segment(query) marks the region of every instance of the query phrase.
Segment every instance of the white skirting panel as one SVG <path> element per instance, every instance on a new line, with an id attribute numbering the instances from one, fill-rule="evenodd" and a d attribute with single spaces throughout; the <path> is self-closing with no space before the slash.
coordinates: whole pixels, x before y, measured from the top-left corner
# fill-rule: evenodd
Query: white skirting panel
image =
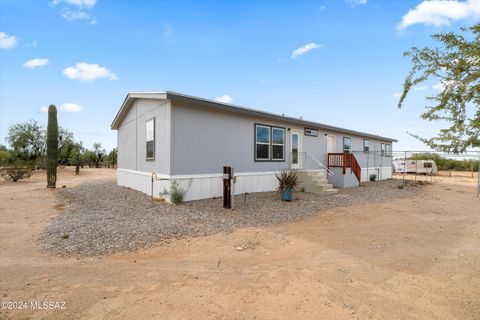
<path id="1" fill-rule="evenodd" d="M 223 196 L 222 174 L 200 174 L 198 175 L 180 175 L 176 176 L 158 175 L 158 178 L 170 180 L 160 180 L 154 179 L 153 186 L 153 195 L 157 196 L 165 189 L 169 190 L 171 181 L 175 180 L 183 190 L 186 190 L 185 201 L 189 201 Z M 236 182 L 234 186 L 235 194 L 274 191 L 278 185 L 274 172 L 254 172 L 250 173 L 236 173 Z M 117 181 L 118 185 L 128 187 L 142 192 L 151 195 L 152 185 L 152 174 L 150 173 L 123 169 L 117 169 Z"/>
<path id="2" fill-rule="evenodd" d="M 370 175 L 372 174 L 376 174 L 377 176 L 377 180 L 387 180 L 392 178 L 392 169 L 391 165 L 386 167 L 377 167 L 361 168 L 361 182 L 365 182 L 370 181 Z"/>
<path id="3" fill-rule="evenodd" d="M 150 173 L 130 170 L 122 169 L 117 169 L 117 183 L 119 186 L 123 186 L 131 188 L 142 192 L 149 195 L 152 195 L 152 174 Z M 153 186 L 153 195 L 157 197 L 161 191 L 165 188 L 169 189 L 170 185 L 169 181 L 160 180 L 162 181 L 154 181 Z M 159 178 L 169 178 L 166 176 L 159 176 Z"/>

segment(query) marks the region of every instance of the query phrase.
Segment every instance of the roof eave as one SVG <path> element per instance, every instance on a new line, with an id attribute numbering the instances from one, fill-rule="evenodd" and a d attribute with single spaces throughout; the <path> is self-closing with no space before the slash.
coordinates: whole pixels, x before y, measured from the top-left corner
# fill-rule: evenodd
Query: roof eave
<path id="1" fill-rule="evenodd" d="M 135 99 L 145 98 L 148 99 L 166 99 L 166 92 L 129 92 L 126 96 L 122 105 L 111 125 L 111 130 L 118 130 L 120 125 L 121 121 L 128 111 L 131 105 Z"/>
<path id="2" fill-rule="evenodd" d="M 313 128 L 318 128 L 355 135 L 391 142 L 398 142 L 396 139 L 385 137 L 379 135 L 347 129 L 301 119 L 281 115 L 243 107 L 237 105 L 220 102 L 208 99 L 195 97 L 174 92 L 166 91 L 167 99 L 185 99 L 198 102 L 198 101 L 215 106 L 218 108 L 224 108 L 226 107 L 235 112 L 246 113 L 252 115 L 265 117 L 276 120 L 282 120 L 288 122 L 299 124 L 303 126 L 309 126 Z"/>

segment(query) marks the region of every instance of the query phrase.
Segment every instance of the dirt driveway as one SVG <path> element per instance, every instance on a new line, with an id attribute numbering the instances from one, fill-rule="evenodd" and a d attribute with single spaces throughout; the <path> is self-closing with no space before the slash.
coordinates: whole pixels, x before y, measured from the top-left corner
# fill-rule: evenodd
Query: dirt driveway
<path id="1" fill-rule="evenodd" d="M 412 199 L 402 199 L 380 204 L 368 204 L 328 210 L 300 222 L 260 228 L 244 229 L 228 234 L 223 233 L 199 238 L 176 240 L 141 251 L 98 258 L 75 259 L 52 256 L 41 252 L 35 240 L 38 233 L 59 211 L 60 204 L 55 201 L 54 190 L 46 190 L 43 176 L 36 175 L 23 183 L 0 183 L 0 291 L 2 301 L 65 301 L 65 310 L 0 310 L 0 318 L 13 319 L 309 319 L 480 319 L 480 204 L 473 182 L 452 183 L 447 178 L 421 188 L 422 192 Z M 115 174 L 111 169 L 90 169 L 77 178 L 69 171 L 60 173 L 59 184 L 69 187 L 88 179 L 101 179 Z M 248 248 L 242 251 L 235 250 L 242 245 Z"/>

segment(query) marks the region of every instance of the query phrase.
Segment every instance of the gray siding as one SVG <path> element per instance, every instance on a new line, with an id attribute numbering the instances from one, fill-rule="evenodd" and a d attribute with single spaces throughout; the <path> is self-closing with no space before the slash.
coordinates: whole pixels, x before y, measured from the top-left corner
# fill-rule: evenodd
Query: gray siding
<path id="1" fill-rule="evenodd" d="M 170 102 L 167 100 L 150 100 L 142 99 L 134 102 L 121 124 L 118 130 L 118 167 L 121 169 L 126 169 L 147 172 L 156 172 L 166 174 L 170 174 L 170 159 L 171 111 Z M 145 125 L 147 119 L 155 118 L 155 160 L 146 160 Z"/>
<path id="2" fill-rule="evenodd" d="M 229 165 L 235 168 L 236 172 L 269 172 L 290 168 L 290 133 L 289 128 L 303 131 L 304 128 L 287 121 L 273 121 L 267 118 L 256 117 L 233 112 L 215 109 L 184 102 L 171 102 L 167 100 L 138 99 L 133 104 L 118 129 L 118 168 L 147 172 L 153 171 L 164 174 L 183 175 L 220 173 L 224 165 Z M 302 135 L 303 151 L 307 152 L 327 166 L 327 134 L 335 136 L 335 152 L 343 152 L 343 137 L 350 137 L 352 141 L 352 149 L 361 167 L 367 167 L 391 166 L 391 157 L 380 157 L 380 153 L 363 153 L 363 137 L 318 129 L 319 137 L 314 137 Z M 254 161 L 254 123 L 283 127 L 286 128 L 285 151 L 285 161 L 279 162 Z M 145 121 L 155 116 L 155 160 L 145 160 Z M 380 150 L 381 141 L 370 138 L 370 150 Z"/>
<path id="3" fill-rule="evenodd" d="M 238 172 L 250 172 L 273 171 L 289 168 L 290 156 L 290 131 L 286 131 L 285 162 L 254 162 L 254 123 L 290 128 L 303 131 L 304 128 L 287 122 L 275 121 L 229 112 L 224 112 L 204 107 L 198 107 L 192 104 L 172 102 L 172 117 L 173 121 L 172 134 L 172 174 L 177 175 L 219 173 L 224 165 L 232 166 Z M 318 137 L 302 135 L 303 145 L 303 151 L 310 154 L 327 166 L 327 141 L 326 134 L 335 135 L 335 152 L 343 152 L 343 137 L 350 137 L 352 141 L 352 151 L 363 151 L 363 137 L 359 136 L 346 135 L 338 132 L 327 132 L 320 129 Z M 370 153 L 369 166 L 379 166 L 381 161 L 384 166 L 391 166 L 391 158 L 383 157 L 383 161 L 377 160 L 373 165 Z M 367 163 L 365 154 L 361 152 L 354 152 L 361 166 L 366 167 Z M 380 149 L 380 140 L 370 139 L 370 150 Z"/>
<path id="4" fill-rule="evenodd" d="M 223 112 L 206 108 L 198 108 L 193 105 L 182 104 L 174 102 L 172 108 L 173 121 L 172 150 L 172 171 L 174 175 L 194 174 L 221 173 L 223 165 L 232 166 L 238 172 L 251 172 L 274 171 L 288 168 L 288 159 L 282 162 L 254 162 L 254 124 L 257 123 L 282 127 L 288 127 L 287 123 L 276 122 L 229 112 Z M 285 157 L 288 158 L 290 143 L 288 133 L 286 131 L 286 138 Z"/>
<path id="5" fill-rule="evenodd" d="M 354 173 L 349 169 L 347 169 L 345 175 L 343 173 L 342 168 L 331 168 L 334 173 L 334 174 L 330 176 L 328 176 L 328 182 L 332 184 L 333 184 L 334 187 L 339 188 L 344 188 L 355 187 L 359 186 L 359 182 Z"/>

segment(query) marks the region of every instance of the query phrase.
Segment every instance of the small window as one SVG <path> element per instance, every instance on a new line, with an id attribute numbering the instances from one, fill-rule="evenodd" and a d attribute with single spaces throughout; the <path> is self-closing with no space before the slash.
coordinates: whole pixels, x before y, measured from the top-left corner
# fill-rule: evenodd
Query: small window
<path id="1" fill-rule="evenodd" d="M 365 152 L 369 152 L 369 141 L 368 139 L 364 139 L 363 142 L 363 151 Z"/>
<path id="2" fill-rule="evenodd" d="M 347 137 L 344 137 L 343 140 L 343 152 L 345 153 L 349 153 L 351 150 L 351 138 Z"/>
<path id="3" fill-rule="evenodd" d="M 284 154 L 285 134 L 285 129 L 283 128 L 272 127 L 272 160 L 284 160 Z"/>
<path id="4" fill-rule="evenodd" d="M 385 144 L 383 143 L 381 143 L 381 156 L 384 156 L 385 154 Z"/>
<path id="5" fill-rule="evenodd" d="M 256 125 L 255 128 L 255 159 L 258 160 L 270 160 L 270 126 Z"/>
<path id="6" fill-rule="evenodd" d="M 432 168 L 433 166 L 431 162 L 424 162 L 424 168 Z"/>
<path id="7" fill-rule="evenodd" d="M 390 144 L 386 144 L 385 147 L 385 156 L 390 157 L 392 156 L 392 145 Z"/>
<path id="8" fill-rule="evenodd" d="M 155 119 L 153 118 L 148 120 L 147 120 L 145 125 L 146 129 L 146 134 L 145 138 L 146 142 L 146 159 L 151 160 L 155 159 Z"/>

